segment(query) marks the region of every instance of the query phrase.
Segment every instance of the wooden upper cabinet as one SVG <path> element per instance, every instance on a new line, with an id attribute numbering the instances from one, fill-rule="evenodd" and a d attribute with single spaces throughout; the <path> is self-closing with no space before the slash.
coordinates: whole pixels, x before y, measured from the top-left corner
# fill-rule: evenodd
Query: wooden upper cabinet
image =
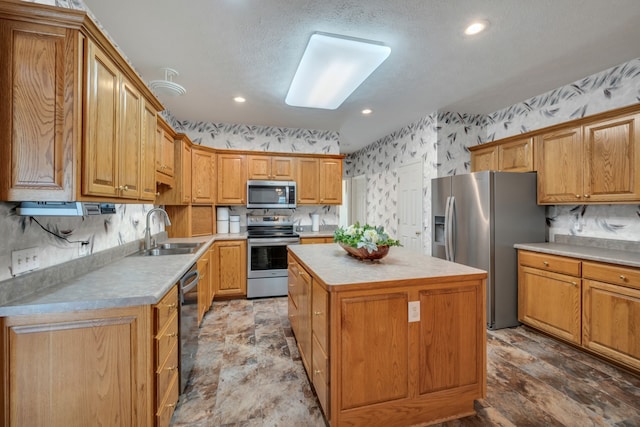
<path id="1" fill-rule="evenodd" d="M 206 149 L 196 146 L 192 150 L 192 202 L 202 204 L 215 204 L 215 153 Z"/>
<path id="2" fill-rule="evenodd" d="M 295 180 L 295 158 L 289 157 L 270 156 L 264 155 L 247 155 L 248 173 L 248 179 L 253 180 L 278 180 L 291 181 Z"/>
<path id="3" fill-rule="evenodd" d="M 594 202 L 634 202 L 640 200 L 640 113 L 586 125 L 583 131 L 585 160 L 584 165 L 584 197 Z"/>
<path id="4" fill-rule="evenodd" d="M 144 102 L 143 113 L 142 142 L 141 153 L 142 159 L 141 163 L 140 194 L 140 199 L 152 201 L 155 200 L 156 194 L 155 158 L 157 134 L 157 113 L 155 109 L 146 102 Z"/>
<path id="5" fill-rule="evenodd" d="M 498 151 L 496 146 L 491 146 L 478 149 L 471 152 L 471 172 L 481 171 L 486 170 L 498 170 Z"/>
<path id="6" fill-rule="evenodd" d="M 84 152 L 82 165 L 83 171 L 83 194 L 99 196 L 118 196 L 118 182 L 119 140 L 120 136 L 118 127 L 120 108 L 120 73 L 115 64 L 89 39 L 87 58 L 87 92 L 85 125 Z"/>
<path id="7" fill-rule="evenodd" d="M 0 82 L 2 93 L 0 120 L 7 125 L 0 128 L 0 199 L 6 201 L 38 200 L 47 201 L 136 199 L 152 200 L 146 167 L 154 166 L 148 156 L 156 157 L 146 146 L 150 138 L 144 127 L 148 121 L 162 106 L 140 78 L 88 16 L 80 11 L 48 7 L 33 3 L 17 2 L 0 2 Z"/>
<path id="8" fill-rule="evenodd" d="M 156 180 L 160 183 L 173 186 L 175 182 L 175 164 L 174 141 L 176 134 L 173 130 L 160 115 L 158 119 L 156 149 L 155 153 L 156 159 L 155 164 L 156 176 Z"/>
<path id="9" fill-rule="evenodd" d="M 190 204 L 192 200 L 192 144 L 189 138 L 184 134 L 173 134 L 176 138 L 171 145 L 174 151 L 173 157 L 175 168 L 175 176 L 174 185 L 170 187 L 163 185 L 158 187 L 159 193 L 156 198 L 156 203 L 166 205 L 179 205 Z M 156 180 L 160 174 L 156 173 Z M 172 131 L 165 131 L 172 134 Z"/>
<path id="10" fill-rule="evenodd" d="M 320 199 L 319 192 L 319 180 L 320 170 L 319 159 L 315 158 L 299 158 L 298 161 L 296 185 L 297 195 L 297 204 L 318 204 Z"/>
<path id="11" fill-rule="evenodd" d="M 242 154 L 217 153 L 217 203 L 225 205 L 242 205 L 246 204 L 246 191 L 247 167 L 246 156 Z"/>
<path id="12" fill-rule="evenodd" d="M 180 156 L 180 170 L 182 182 L 179 194 L 180 194 L 180 200 L 182 204 L 187 204 L 191 202 L 192 192 L 192 168 L 193 164 L 192 149 L 191 141 L 184 135 L 179 135 L 177 141 L 181 142 L 178 147 L 181 153 Z"/>
<path id="13" fill-rule="evenodd" d="M 338 205 L 342 204 L 342 159 L 326 159 L 322 158 L 319 163 L 319 169 L 320 173 L 319 178 L 319 196 L 321 204 L 334 204 Z"/>
<path id="14" fill-rule="evenodd" d="M 627 203 L 640 200 L 640 122 L 640 114 L 633 114 L 591 122 L 579 127 L 575 127 L 542 134 L 537 137 L 536 146 L 538 169 L 538 202 L 542 204 L 581 203 Z"/>
<path id="15" fill-rule="evenodd" d="M 521 172 L 527 172 L 536 170 L 534 163 L 534 142 L 532 137 L 523 138 L 506 143 L 498 145 L 498 171 Z"/>
<path id="16" fill-rule="evenodd" d="M 2 95 L 0 110 L 0 157 L 2 161 L 0 168 L 0 200 L 7 201 L 35 200 L 46 201 L 74 201 L 74 145 L 79 137 L 73 115 L 78 96 L 74 75 L 79 67 L 74 57 L 77 50 L 76 36 L 68 29 L 0 19 L 0 91 Z"/>

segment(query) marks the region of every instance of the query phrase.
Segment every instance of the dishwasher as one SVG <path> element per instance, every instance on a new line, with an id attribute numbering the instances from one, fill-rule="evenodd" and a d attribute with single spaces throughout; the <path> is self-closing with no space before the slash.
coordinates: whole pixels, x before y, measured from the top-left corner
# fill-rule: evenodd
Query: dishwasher
<path id="1" fill-rule="evenodd" d="M 180 287 L 180 315 L 179 319 L 180 339 L 180 357 L 179 361 L 180 369 L 180 395 L 184 392 L 191 371 L 194 365 L 198 346 L 198 290 L 199 274 L 196 263 L 182 276 L 179 283 Z"/>

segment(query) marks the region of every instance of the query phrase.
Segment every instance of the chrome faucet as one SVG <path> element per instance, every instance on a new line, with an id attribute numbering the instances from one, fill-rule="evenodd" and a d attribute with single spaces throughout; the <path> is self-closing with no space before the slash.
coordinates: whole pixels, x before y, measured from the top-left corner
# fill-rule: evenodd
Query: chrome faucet
<path id="1" fill-rule="evenodd" d="M 164 216 L 165 225 L 170 226 L 171 222 L 166 211 L 164 209 L 157 207 L 159 208 L 153 208 L 147 213 L 146 217 L 145 240 L 144 245 L 144 249 L 147 250 L 151 248 L 151 240 L 150 219 L 151 215 L 155 212 L 163 212 Z"/>

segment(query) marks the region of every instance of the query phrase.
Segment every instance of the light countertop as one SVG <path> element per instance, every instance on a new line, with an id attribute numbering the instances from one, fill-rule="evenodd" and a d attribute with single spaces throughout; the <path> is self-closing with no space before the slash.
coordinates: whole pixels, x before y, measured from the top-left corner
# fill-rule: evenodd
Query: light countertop
<path id="1" fill-rule="evenodd" d="M 515 248 L 525 250 L 562 256 L 578 258 L 582 259 L 628 266 L 635 267 L 640 267 L 640 253 L 631 251 L 588 246 L 575 245 L 563 243 L 523 243 L 514 245 Z"/>
<path id="2" fill-rule="evenodd" d="M 349 255 L 338 244 L 310 244 L 289 246 L 289 251 L 296 255 L 311 271 L 309 272 L 320 278 L 328 287 L 346 285 L 407 281 L 417 279 L 432 279 L 448 277 L 473 276 L 468 278 L 475 278 L 482 279 L 488 277 L 485 271 L 433 257 L 420 254 L 402 247 L 391 247 L 388 256 L 378 261 L 361 261 Z"/>
<path id="3" fill-rule="evenodd" d="M 184 255 L 149 256 L 125 256 L 106 265 L 53 286 L 47 287 L 33 294 L 6 303 L 0 307 L 0 316 L 37 314 L 44 313 L 143 305 L 151 305 L 157 303 L 164 295 L 180 278 L 208 249 L 215 240 L 246 239 L 246 235 L 238 234 L 222 234 L 202 237 L 168 239 L 169 242 L 205 242 L 196 253 Z"/>

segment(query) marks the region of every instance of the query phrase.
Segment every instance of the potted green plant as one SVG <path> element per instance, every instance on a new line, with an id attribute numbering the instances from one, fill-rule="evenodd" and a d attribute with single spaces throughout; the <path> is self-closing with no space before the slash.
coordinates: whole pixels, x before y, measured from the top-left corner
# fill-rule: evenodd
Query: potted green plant
<path id="1" fill-rule="evenodd" d="M 380 259 L 387 255 L 391 246 L 402 246 L 399 241 L 391 238 L 384 230 L 383 226 L 374 226 L 367 224 L 361 226 L 357 221 L 356 223 L 345 227 L 340 227 L 334 231 L 334 242 L 338 243 L 346 252 L 360 259 Z"/>

